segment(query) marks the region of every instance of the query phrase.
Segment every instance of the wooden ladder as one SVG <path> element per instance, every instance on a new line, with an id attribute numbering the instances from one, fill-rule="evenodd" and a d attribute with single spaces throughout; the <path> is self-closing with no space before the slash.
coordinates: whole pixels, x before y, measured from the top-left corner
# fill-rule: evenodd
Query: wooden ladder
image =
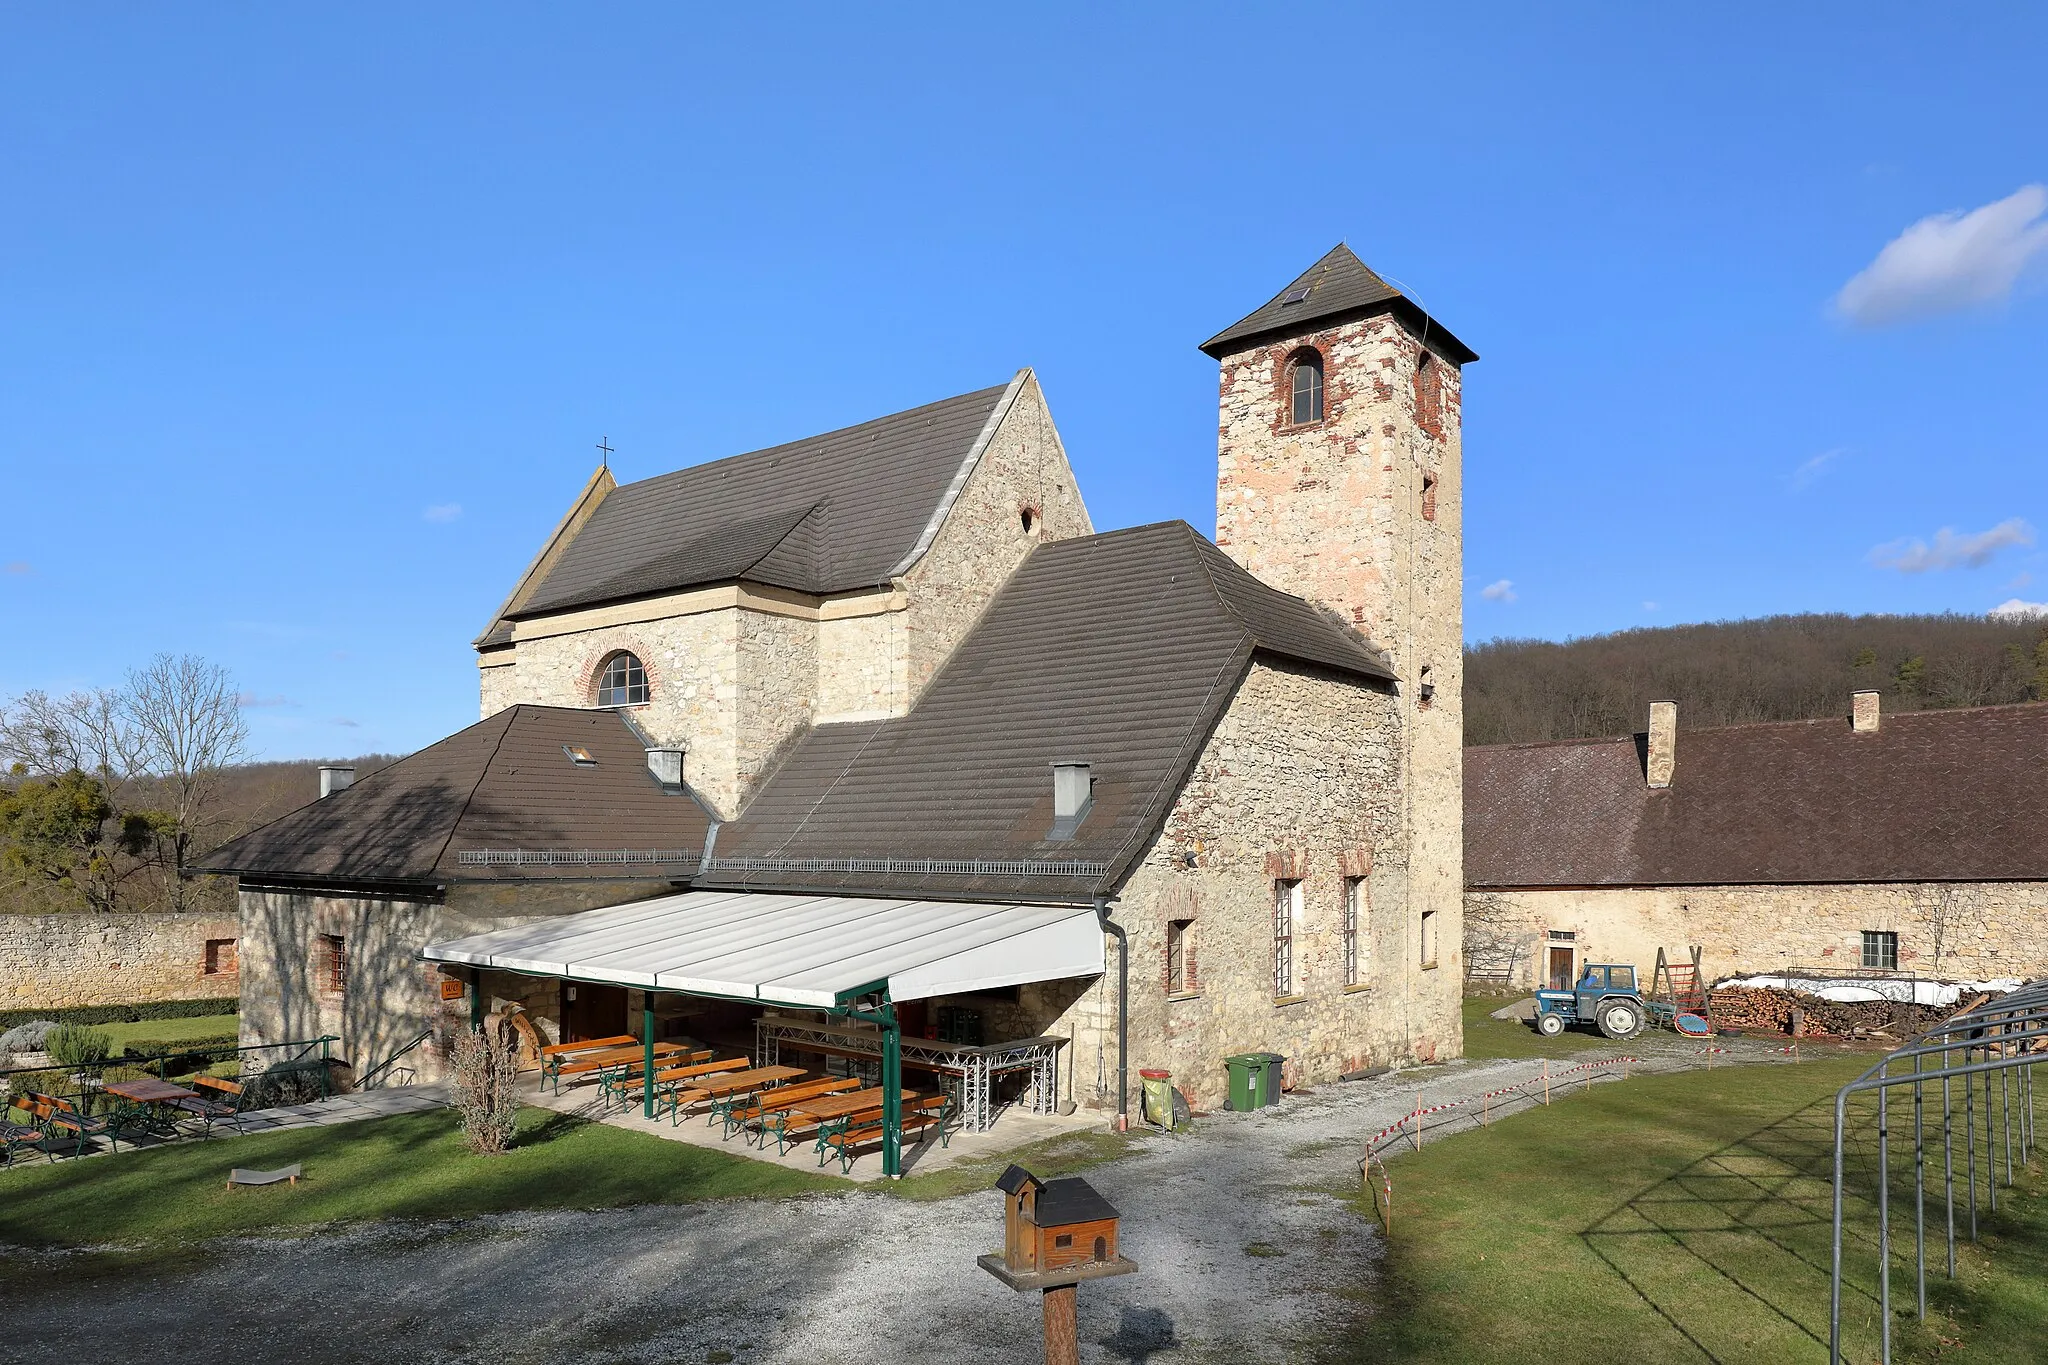
<path id="1" fill-rule="evenodd" d="M 1653 996 L 1673 1006 L 1677 1011 L 1706 1015 L 1708 1011 L 1708 1001 L 1702 983 L 1702 948 L 1696 945 L 1691 947 L 1689 961 L 1671 962 L 1662 946 L 1658 950 L 1653 983 Z"/>

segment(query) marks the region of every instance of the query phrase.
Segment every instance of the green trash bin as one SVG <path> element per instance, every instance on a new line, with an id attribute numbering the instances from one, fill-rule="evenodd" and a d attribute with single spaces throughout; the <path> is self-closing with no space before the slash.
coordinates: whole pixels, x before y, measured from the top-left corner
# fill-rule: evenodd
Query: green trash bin
<path id="1" fill-rule="evenodd" d="M 1262 1107 L 1266 1104 L 1265 1057 L 1270 1054 L 1256 1053 L 1229 1055 L 1224 1060 L 1229 1076 L 1227 1107 L 1233 1111 L 1248 1112 Z"/>

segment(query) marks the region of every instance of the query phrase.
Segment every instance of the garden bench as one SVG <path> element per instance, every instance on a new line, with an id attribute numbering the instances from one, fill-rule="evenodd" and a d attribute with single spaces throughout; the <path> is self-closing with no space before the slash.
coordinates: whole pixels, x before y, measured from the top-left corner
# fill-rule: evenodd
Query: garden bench
<path id="1" fill-rule="evenodd" d="M 722 1106 L 734 1098 L 786 1080 L 798 1078 L 805 1074 L 801 1067 L 778 1066 L 752 1068 L 724 1074 L 699 1077 L 693 1084 L 679 1088 L 673 1094 L 670 1111 L 672 1123 L 679 1123 L 683 1106 L 709 1100 L 713 1104 L 706 1122 L 716 1121 Z"/>
<path id="2" fill-rule="evenodd" d="M 614 1049 L 635 1044 L 638 1040 L 631 1035 L 616 1035 L 606 1038 L 537 1046 L 537 1053 L 543 1073 L 543 1081 L 554 1079 L 557 1067 L 577 1058 L 578 1054 Z"/>
<path id="3" fill-rule="evenodd" d="M 754 1064 L 744 1057 L 711 1060 L 708 1053 L 688 1055 L 704 1058 L 695 1062 L 658 1071 L 655 1076 L 657 1112 L 664 1103 L 672 1103 L 676 1092 L 688 1081 L 699 1077 L 747 1069 Z M 645 1086 L 635 1076 L 618 1087 L 623 1102 L 629 1107 L 633 1101 L 641 1098 Z"/>
<path id="4" fill-rule="evenodd" d="M 606 1070 L 643 1059 L 643 1050 L 640 1046 L 618 1047 L 583 1054 L 565 1061 L 557 1060 L 551 1073 L 555 1086 L 555 1093 L 559 1094 L 562 1078 L 596 1073 L 601 1077 Z M 657 1061 L 671 1059 L 684 1050 L 682 1045 L 677 1043 L 656 1043 L 653 1048 Z"/>
<path id="5" fill-rule="evenodd" d="M 174 1101 L 170 1107 L 190 1117 L 198 1119 L 202 1125 L 202 1136 L 209 1138 L 214 1121 L 229 1120 L 240 1132 L 240 1119 L 248 1091 L 242 1084 L 222 1077 L 203 1075 L 194 1078 L 192 1084 L 198 1088 L 212 1091 L 221 1098 L 202 1096 Z"/>
<path id="6" fill-rule="evenodd" d="M 0 1164 L 11 1165 L 16 1150 L 23 1148 L 42 1151 L 40 1144 L 46 1135 L 43 1129 L 34 1122 L 35 1114 L 25 1097 L 16 1097 L 10 1103 L 0 1121 Z"/>
<path id="7" fill-rule="evenodd" d="M 640 1083 L 645 1069 L 644 1057 L 607 1068 L 598 1073 L 602 1104 L 607 1108 L 615 1101 L 623 1105 L 640 1094 L 642 1087 Z M 710 1048 L 693 1052 L 679 1053 L 657 1061 L 657 1078 L 664 1061 L 677 1063 L 684 1066 L 709 1061 L 712 1055 Z"/>
<path id="8" fill-rule="evenodd" d="M 744 1129 L 757 1123 L 762 1125 L 761 1146 L 765 1149 L 767 1138 L 767 1121 L 778 1117 L 793 1106 L 805 1100 L 860 1088 L 861 1082 L 857 1078 L 828 1077 L 815 1080 L 798 1082 L 745 1096 L 742 1101 L 726 1109 L 727 1138 L 734 1129 Z"/>
<path id="9" fill-rule="evenodd" d="M 43 1128 L 47 1145 L 42 1145 L 43 1150 L 54 1155 L 54 1146 L 69 1141 L 73 1148 L 73 1156 L 82 1155 L 88 1141 L 105 1135 L 118 1151 L 119 1132 L 109 1121 L 80 1114 L 69 1100 L 61 1097 L 29 1092 L 27 1096 Z M 68 1139 L 59 1134 L 69 1134 Z"/>
<path id="10" fill-rule="evenodd" d="M 865 1111 L 822 1131 L 820 1139 L 821 1165 L 829 1151 L 835 1150 L 842 1164 L 842 1173 L 848 1173 L 856 1157 L 854 1148 L 882 1140 L 884 1125 Z M 950 1135 L 945 1126 L 953 1113 L 953 1103 L 949 1095 L 936 1095 L 917 1100 L 901 1115 L 900 1126 L 902 1134 L 918 1133 L 920 1146 L 935 1129 L 940 1135 L 942 1147 L 949 1146 Z"/>

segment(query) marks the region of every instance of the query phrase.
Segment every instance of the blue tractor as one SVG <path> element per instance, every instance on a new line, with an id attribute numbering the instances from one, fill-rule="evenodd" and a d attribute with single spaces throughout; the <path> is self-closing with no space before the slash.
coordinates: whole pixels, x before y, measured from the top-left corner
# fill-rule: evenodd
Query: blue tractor
<path id="1" fill-rule="evenodd" d="M 1536 1031 L 1546 1037 L 1558 1036 L 1569 1025 L 1595 1024 L 1610 1039 L 1627 1040 L 1642 1032 L 1650 1014 L 1638 991 L 1634 966 L 1623 964 L 1589 964 L 1573 990 L 1540 990 L 1536 991 L 1537 1012 L 1534 1020 Z"/>

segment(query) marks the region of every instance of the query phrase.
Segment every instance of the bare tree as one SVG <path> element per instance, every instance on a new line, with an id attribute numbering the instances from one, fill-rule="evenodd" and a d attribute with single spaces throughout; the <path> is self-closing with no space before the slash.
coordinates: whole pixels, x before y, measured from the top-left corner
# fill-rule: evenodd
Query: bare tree
<path id="1" fill-rule="evenodd" d="M 152 823 L 159 850 L 157 862 L 167 908 L 183 911 L 192 905 L 195 889 L 181 874 L 198 841 L 204 841 L 219 818 L 218 799 L 223 769 L 245 759 L 248 734 L 235 687 L 226 669 L 193 656 L 158 655 L 143 669 L 131 672 L 121 708 L 131 756 L 131 776 L 152 784 Z"/>

